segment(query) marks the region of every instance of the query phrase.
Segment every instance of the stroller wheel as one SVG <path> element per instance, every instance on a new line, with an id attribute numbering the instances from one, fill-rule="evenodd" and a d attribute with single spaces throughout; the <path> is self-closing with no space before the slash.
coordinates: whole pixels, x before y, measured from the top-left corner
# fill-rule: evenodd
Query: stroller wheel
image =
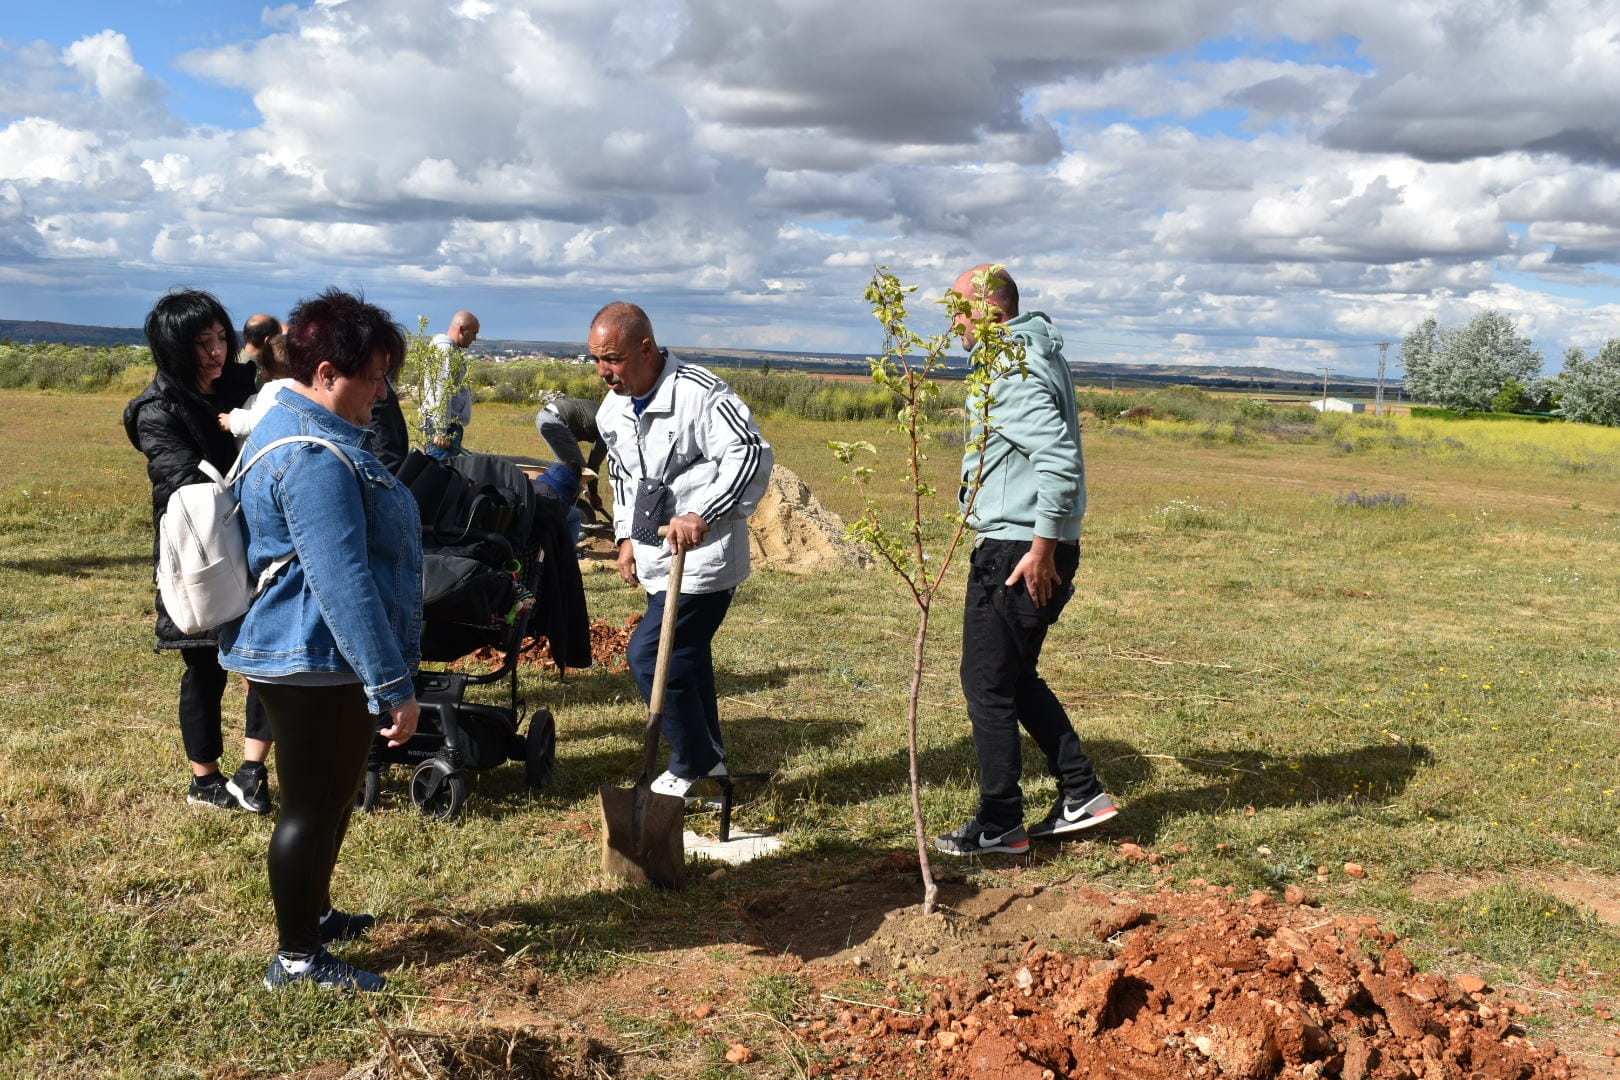
<path id="1" fill-rule="evenodd" d="M 441 765 L 430 759 L 417 767 L 412 776 L 410 790 L 413 802 L 423 814 L 440 821 L 451 820 L 459 814 L 466 801 L 467 793 L 466 779 L 458 773 L 445 773 Z"/>
<path id="2" fill-rule="evenodd" d="M 548 787 L 554 778 L 556 755 L 556 734 L 554 718 L 548 709 L 540 708 L 531 717 L 527 728 L 525 766 L 526 783 L 532 787 Z"/>
<path id="3" fill-rule="evenodd" d="M 356 808 L 364 812 L 370 812 L 374 810 L 379 797 L 380 783 L 380 770 L 375 768 L 369 768 L 365 771 L 363 781 L 356 795 Z"/>

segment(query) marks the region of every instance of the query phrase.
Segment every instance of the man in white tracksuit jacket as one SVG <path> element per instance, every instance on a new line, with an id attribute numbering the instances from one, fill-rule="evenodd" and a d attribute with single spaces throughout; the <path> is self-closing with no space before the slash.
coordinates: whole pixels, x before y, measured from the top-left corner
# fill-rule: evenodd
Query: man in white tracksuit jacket
<path id="1" fill-rule="evenodd" d="M 711 645 L 736 589 L 750 572 L 748 517 L 758 505 L 772 468 L 773 454 L 747 407 L 723 381 L 702 366 L 682 362 L 657 346 L 648 315 L 634 303 L 609 303 L 593 319 L 587 346 L 610 390 L 597 412 L 597 427 L 608 449 L 619 573 L 628 584 L 641 584 L 648 594 L 647 612 L 628 643 L 627 660 L 645 699 L 650 699 L 672 551 L 687 551 L 661 728 L 672 749 L 669 766 L 652 784 L 653 791 L 685 798 L 694 780 L 726 774 L 725 750 L 720 730 Z M 638 496 L 646 481 L 666 486 L 667 541 L 651 534 L 665 519 L 635 522 Z"/>

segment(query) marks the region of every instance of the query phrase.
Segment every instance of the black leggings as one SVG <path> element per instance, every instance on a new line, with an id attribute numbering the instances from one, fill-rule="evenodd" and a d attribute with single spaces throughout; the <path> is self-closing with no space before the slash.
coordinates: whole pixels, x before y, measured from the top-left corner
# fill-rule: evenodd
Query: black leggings
<path id="1" fill-rule="evenodd" d="M 227 686 L 227 672 L 219 665 L 217 648 L 211 643 L 204 647 L 187 647 L 179 649 L 186 665 L 181 682 L 179 701 L 179 720 L 187 759 L 201 765 L 211 765 L 219 762 L 222 755 L 222 698 Z M 271 741 L 272 732 L 254 687 L 250 684 L 246 705 L 245 735 L 249 739 Z"/>
<path id="2" fill-rule="evenodd" d="M 319 951 L 319 919 L 330 907 L 330 882 L 379 720 L 368 711 L 365 692 L 359 683 L 318 687 L 255 683 L 273 731 L 280 800 L 280 812 L 269 844 L 268 869 L 279 934 L 279 952 L 288 957 L 305 957 Z"/>

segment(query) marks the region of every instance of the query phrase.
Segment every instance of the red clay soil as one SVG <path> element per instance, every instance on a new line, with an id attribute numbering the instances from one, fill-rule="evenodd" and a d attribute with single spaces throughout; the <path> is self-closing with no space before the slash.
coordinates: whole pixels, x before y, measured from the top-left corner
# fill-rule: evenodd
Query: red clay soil
<path id="1" fill-rule="evenodd" d="M 616 627 L 603 620 L 592 620 L 590 624 L 591 648 L 593 663 L 597 668 L 611 672 L 626 671 L 625 653 L 631 633 L 642 618 L 640 612 L 630 616 L 622 627 Z M 547 639 L 542 637 L 528 640 L 518 657 L 520 666 L 536 667 L 548 671 L 555 671 L 557 667 L 551 655 Z M 492 648 L 484 648 L 473 653 L 458 664 L 481 669 L 498 666 L 502 661 L 503 651 Z"/>
<path id="2" fill-rule="evenodd" d="M 1192 896 L 1163 893 L 1124 900 L 1094 894 L 1088 902 L 1107 915 L 1093 920 L 1092 936 L 1107 945 L 1104 958 L 1035 949 L 1008 965 L 986 965 L 984 977 L 934 979 L 924 1008 L 906 1009 L 893 997 L 878 1007 L 845 1010 L 805 1034 L 822 1052 L 809 1076 L 922 1077 L 1010 1080 L 1119 1076 L 1151 1080 L 1202 1077 L 1379 1080 L 1548 1080 L 1572 1076 L 1570 1059 L 1529 1037 L 1517 1019 L 1531 1010 L 1464 976 L 1457 981 L 1416 971 L 1390 935 L 1369 919 L 1330 917 L 1312 909 L 1281 906 L 1262 896 L 1246 907 L 1222 895 Z"/>

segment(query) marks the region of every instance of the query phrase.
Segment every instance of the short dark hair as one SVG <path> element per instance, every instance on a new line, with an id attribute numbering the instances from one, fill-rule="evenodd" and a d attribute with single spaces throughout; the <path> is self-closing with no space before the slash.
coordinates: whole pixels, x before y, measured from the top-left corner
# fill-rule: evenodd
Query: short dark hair
<path id="1" fill-rule="evenodd" d="M 614 301 L 603 306 L 591 320 L 590 326 L 594 328 L 599 322 L 610 321 L 628 338 L 639 340 L 656 340 L 649 316 L 639 305 L 624 301 Z"/>
<path id="2" fill-rule="evenodd" d="M 364 300 L 363 295 L 350 294 L 334 286 L 317 296 L 302 301 L 291 311 L 286 329 L 287 358 L 292 377 L 305 386 L 312 385 L 319 363 L 328 362 L 341 374 L 352 377 L 361 373 L 376 351 L 381 350 L 388 356 L 388 376 L 393 377 L 402 365 L 405 351 L 405 332 L 387 311 Z"/>
<path id="3" fill-rule="evenodd" d="M 244 325 L 242 332 L 243 343 L 257 350 L 262 349 L 272 337 L 282 333 L 282 324 L 272 315 L 258 315 L 249 318 Z"/>
<path id="4" fill-rule="evenodd" d="M 144 331 L 157 370 L 188 388 L 194 388 L 198 370 L 195 342 L 201 334 L 216 324 L 222 327 L 227 338 L 227 359 L 233 361 L 239 349 L 238 339 L 229 316 L 219 300 L 209 293 L 199 290 L 175 289 L 161 297 L 145 320 Z"/>
<path id="5" fill-rule="evenodd" d="M 1003 322 L 1020 314 L 1019 301 L 1019 292 L 1016 283 L 1004 266 L 997 265 L 987 271 L 983 298 L 999 309 Z"/>

